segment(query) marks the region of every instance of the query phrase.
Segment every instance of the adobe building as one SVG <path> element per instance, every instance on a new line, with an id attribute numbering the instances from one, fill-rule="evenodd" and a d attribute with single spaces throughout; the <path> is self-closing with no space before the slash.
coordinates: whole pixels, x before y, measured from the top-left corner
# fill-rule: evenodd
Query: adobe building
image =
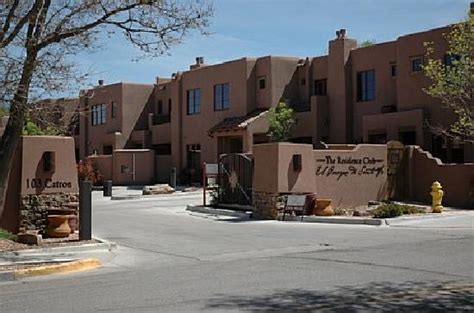
<path id="1" fill-rule="evenodd" d="M 75 143 L 79 159 L 83 159 L 88 156 L 102 154 L 110 156 L 115 149 L 140 149 L 148 146 L 149 134 L 147 127 L 148 111 L 151 106 L 153 88 L 153 84 L 118 83 L 104 86 L 102 79 L 97 86 L 88 90 L 81 90 L 79 100 L 79 126 L 74 136 Z"/>
<path id="2" fill-rule="evenodd" d="M 356 40 L 348 37 L 345 29 L 338 30 L 334 39 L 329 42 L 328 55 L 304 58 L 271 56 L 256 58 L 248 57 L 208 66 L 200 56 L 186 71 L 174 73 L 170 79 L 158 79 L 154 85 L 142 85 L 122 83 L 97 87 L 81 93 L 81 106 L 89 109 L 89 116 L 82 117 L 76 142 L 81 158 L 94 154 L 110 154 L 117 149 L 151 149 L 155 152 L 154 168 L 156 181 L 167 181 L 171 167 L 176 167 L 183 181 L 199 181 L 202 162 L 216 163 L 219 155 L 232 152 L 252 153 L 253 144 L 266 143 L 268 127 L 267 111 L 283 100 L 296 111 L 297 124 L 294 128 L 291 141 L 319 146 L 321 142 L 332 144 L 363 143 L 378 144 L 397 139 L 405 144 L 418 145 L 444 161 L 451 162 L 474 162 L 474 145 L 447 142 L 431 133 L 425 125 L 450 125 L 454 117 L 439 101 L 425 94 L 423 88 L 430 84 L 421 67 L 426 61 L 424 42 L 433 42 L 434 56 L 448 63 L 446 39 L 442 36 L 451 30 L 448 26 L 399 37 L 395 40 L 366 47 L 358 47 Z"/>

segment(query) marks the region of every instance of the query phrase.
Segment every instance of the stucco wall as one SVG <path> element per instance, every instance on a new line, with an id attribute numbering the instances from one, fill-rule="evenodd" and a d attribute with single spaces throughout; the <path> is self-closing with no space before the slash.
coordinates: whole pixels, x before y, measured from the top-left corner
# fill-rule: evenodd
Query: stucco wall
<path id="1" fill-rule="evenodd" d="M 411 197 L 416 200 L 431 203 L 431 198 L 430 194 L 431 190 L 430 187 L 434 181 L 439 181 L 443 187 L 444 192 L 443 205 L 448 206 L 462 207 L 474 209 L 474 163 L 456 164 L 443 164 L 439 159 L 432 157 L 430 153 L 422 150 L 421 148 L 414 146 L 408 147 L 410 158 L 413 162 L 410 168 L 414 171 L 411 176 Z"/>
<path id="2" fill-rule="evenodd" d="M 384 200 L 386 193 L 387 167 L 387 149 L 385 145 L 369 145 L 363 144 L 357 145 L 354 149 L 346 150 L 314 150 L 316 185 L 316 192 L 319 198 L 331 198 L 335 207 L 352 207 L 366 204 L 372 200 Z"/>
<path id="3" fill-rule="evenodd" d="M 129 149 L 125 150 L 115 150 L 113 154 L 113 181 L 115 185 L 151 184 L 154 180 L 154 154 L 152 150 L 144 149 Z M 124 169 L 128 167 L 128 171 Z"/>
<path id="4" fill-rule="evenodd" d="M 366 204 L 371 200 L 384 200 L 386 193 L 386 183 L 387 149 L 385 145 L 358 145 L 354 148 L 350 147 L 346 150 L 339 149 L 335 150 L 313 150 L 311 145 L 283 143 L 268 143 L 254 146 L 253 153 L 255 165 L 253 191 L 276 194 L 281 193 L 297 193 L 316 192 L 319 198 L 329 198 L 333 200 L 333 205 L 337 207 L 352 207 Z M 302 170 L 297 172 L 293 170 L 292 156 L 299 153 L 302 157 Z"/>
<path id="5" fill-rule="evenodd" d="M 253 190 L 257 192 L 280 193 L 288 193 L 286 192 L 299 193 L 314 192 L 315 186 L 314 165 L 312 145 L 285 143 L 271 143 L 267 144 L 261 144 L 253 146 L 254 166 L 254 175 Z M 302 171 L 294 171 L 292 159 L 294 154 L 299 154 L 302 158 Z"/>
<path id="6" fill-rule="evenodd" d="M 69 137 L 45 136 L 23 136 L 22 143 L 21 194 L 35 194 L 56 193 L 61 192 L 70 193 L 79 192 L 74 150 L 74 143 L 73 138 Z M 53 170 L 49 172 L 43 171 L 43 153 L 50 150 L 54 155 Z"/>

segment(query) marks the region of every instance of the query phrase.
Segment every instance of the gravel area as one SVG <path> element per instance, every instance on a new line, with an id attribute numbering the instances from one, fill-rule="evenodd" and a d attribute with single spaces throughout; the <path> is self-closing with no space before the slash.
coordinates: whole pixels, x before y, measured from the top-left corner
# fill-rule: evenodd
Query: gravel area
<path id="1" fill-rule="evenodd" d="M 47 238 L 43 239 L 42 245 L 28 245 L 5 239 L 0 239 L 0 252 L 5 251 L 12 251 L 28 249 L 33 249 L 50 247 L 65 246 L 70 246 L 86 244 L 91 243 L 97 243 L 98 241 L 94 239 L 86 241 L 79 241 L 78 233 L 73 234 L 66 238 Z"/>

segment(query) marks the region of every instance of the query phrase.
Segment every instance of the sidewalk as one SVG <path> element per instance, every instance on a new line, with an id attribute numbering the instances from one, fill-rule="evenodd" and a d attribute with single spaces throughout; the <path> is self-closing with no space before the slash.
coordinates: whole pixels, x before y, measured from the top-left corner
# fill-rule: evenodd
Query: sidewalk
<path id="1" fill-rule="evenodd" d="M 398 226 L 424 222 L 436 221 L 462 217 L 466 217 L 472 222 L 474 219 L 474 211 L 450 208 L 446 208 L 441 214 L 430 213 L 422 214 L 405 215 L 397 217 L 391 218 L 354 217 L 350 216 L 330 216 L 326 217 L 322 216 L 292 216 L 288 214 L 285 216 L 285 220 L 283 220 L 283 214 L 279 214 L 277 221 L 317 223 L 353 225 L 387 226 Z M 208 206 L 196 206 L 188 205 L 186 211 L 215 216 L 224 216 L 248 221 L 252 221 L 252 212 L 248 211 L 246 212 L 220 208 L 216 208 Z"/>
<path id="2" fill-rule="evenodd" d="M 0 252 L 0 282 L 16 280 L 20 278 L 41 275 L 82 271 L 99 267 L 103 261 L 110 258 L 109 252 L 116 248 L 116 244 L 99 239 L 94 239 L 98 242 L 66 246 L 58 246 L 30 249 L 26 249 Z"/>

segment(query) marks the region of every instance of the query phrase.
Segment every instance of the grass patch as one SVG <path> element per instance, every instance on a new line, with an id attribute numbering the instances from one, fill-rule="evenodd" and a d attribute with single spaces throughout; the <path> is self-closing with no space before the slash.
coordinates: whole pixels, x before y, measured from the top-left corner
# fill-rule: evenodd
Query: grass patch
<path id="1" fill-rule="evenodd" d="M 0 239 L 15 240 L 17 236 L 12 233 L 6 230 L 0 228 Z"/>
<path id="2" fill-rule="evenodd" d="M 423 209 L 413 206 L 403 204 L 389 203 L 381 205 L 376 209 L 372 211 L 375 218 L 390 218 L 399 216 L 403 215 L 414 214 L 426 213 L 427 212 Z"/>

